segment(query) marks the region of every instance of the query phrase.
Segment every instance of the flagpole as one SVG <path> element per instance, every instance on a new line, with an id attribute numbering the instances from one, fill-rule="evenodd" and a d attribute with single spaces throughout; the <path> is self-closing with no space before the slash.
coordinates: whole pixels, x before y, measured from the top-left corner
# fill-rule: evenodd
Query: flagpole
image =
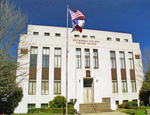
<path id="1" fill-rule="evenodd" d="M 68 102 L 67 104 L 68 98 L 68 11 L 69 5 L 67 5 L 67 24 L 66 37 L 66 115 L 68 115 Z"/>

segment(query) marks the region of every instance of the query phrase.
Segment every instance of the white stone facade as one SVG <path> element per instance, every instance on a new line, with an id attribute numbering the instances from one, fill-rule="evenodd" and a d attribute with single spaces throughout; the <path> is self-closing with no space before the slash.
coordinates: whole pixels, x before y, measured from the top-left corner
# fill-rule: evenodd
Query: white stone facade
<path id="1" fill-rule="evenodd" d="M 139 43 L 132 43 L 132 35 L 124 33 L 112 32 L 93 30 L 83 29 L 83 33 L 75 32 L 71 32 L 71 28 L 69 28 L 68 41 L 69 45 L 68 46 L 69 53 L 68 54 L 68 102 L 71 99 L 76 99 L 75 107 L 79 112 L 79 104 L 86 103 L 84 98 L 86 97 L 84 86 L 84 79 L 92 79 L 92 86 L 91 92 L 92 98 L 92 102 L 98 103 L 102 102 L 102 98 L 110 98 L 111 109 L 115 110 L 117 101 L 120 105 L 124 100 L 130 101 L 135 100 L 139 101 L 138 96 L 142 81 L 143 77 L 141 54 Z M 61 95 L 66 96 L 66 28 L 60 27 L 42 26 L 32 25 L 28 25 L 28 33 L 20 38 L 19 48 L 20 49 L 22 47 L 27 48 L 29 52 L 32 45 L 38 47 L 37 58 L 37 62 L 36 85 L 36 95 L 28 95 L 29 85 L 29 74 L 26 75 L 24 79 L 20 84 L 23 89 L 23 93 L 24 95 L 22 100 L 19 104 L 19 106 L 15 109 L 15 113 L 26 113 L 28 109 L 28 104 L 35 104 L 35 108 L 40 108 L 42 103 L 47 103 L 55 97 L 54 92 L 54 52 L 55 48 L 61 48 Z M 48 47 L 50 52 L 49 55 L 49 91 L 48 95 L 41 95 L 41 86 L 42 80 L 41 82 L 42 70 L 42 51 L 43 47 Z M 111 65 L 110 56 L 110 51 L 115 51 L 116 59 L 117 84 L 118 93 L 112 93 L 112 88 Z M 124 51 L 125 61 L 125 67 L 127 87 L 127 92 L 125 93 L 122 92 L 121 76 L 120 61 L 119 52 Z M 134 67 L 135 72 L 136 92 L 132 92 L 130 74 L 130 64 L 128 60 L 128 55 L 129 51 L 133 53 Z M 30 63 L 30 51 L 27 55 L 25 58 L 18 58 L 18 63 L 21 64 L 28 63 L 23 66 L 29 71 Z M 76 48 L 81 48 L 81 68 L 76 68 Z M 85 68 L 85 49 L 89 49 L 90 55 L 90 68 Z M 98 68 L 94 69 L 93 60 L 93 49 L 96 49 L 98 52 Z M 25 37 L 25 41 L 32 44 L 26 46 L 20 41 Z M 86 70 L 90 70 L 90 77 L 86 77 Z M 60 33 L 61 35 L 60 37 L 56 37 L 55 33 Z M 44 34 L 46 32 L 51 34 L 46 37 Z M 18 70 L 16 75 L 18 75 L 23 71 Z M 33 35 L 33 32 L 38 32 L 38 35 Z M 137 60 L 135 55 L 141 56 Z M 106 40 L 109 36 L 112 40 Z M 120 39 L 120 41 L 116 41 L 116 37 Z M 83 39 L 83 35 L 87 35 L 87 39 L 85 36 Z M 79 37 L 75 37 L 74 35 L 79 35 Z M 21 53 L 20 50 L 18 52 L 19 55 Z M 16 80 L 19 81 L 21 77 Z"/>

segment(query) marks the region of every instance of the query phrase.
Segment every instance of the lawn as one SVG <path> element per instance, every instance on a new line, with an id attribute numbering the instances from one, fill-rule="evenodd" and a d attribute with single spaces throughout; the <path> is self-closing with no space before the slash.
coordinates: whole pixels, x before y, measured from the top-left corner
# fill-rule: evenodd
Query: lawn
<path id="1" fill-rule="evenodd" d="M 48 113 L 27 113 L 25 114 L 13 114 L 16 115 L 62 115 L 64 114 L 60 114 Z M 67 114 L 70 115 L 75 115 L 73 114 Z"/>
<path id="2" fill-rule="evenodd" d="M 150 107 L 138 107 L 138 109 L 136 110 L 130 109 L 132 110 L 127 110 L 121 111 L 121 112 L 133 115 L 146 115 L 145 111 L 147 110 L 145 109 L 150 109 Z"/>

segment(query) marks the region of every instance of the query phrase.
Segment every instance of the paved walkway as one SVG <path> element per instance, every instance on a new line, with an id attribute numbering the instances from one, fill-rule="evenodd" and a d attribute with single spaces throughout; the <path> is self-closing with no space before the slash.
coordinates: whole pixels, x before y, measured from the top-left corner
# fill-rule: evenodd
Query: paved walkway
<path id="1" fill-rule="evenodd" d="M 105 112 L 103 113 L 96 113 L 84 114 L 81 115 L 130 115 L 128 114 L 127 114 L 119 112 Z"/>

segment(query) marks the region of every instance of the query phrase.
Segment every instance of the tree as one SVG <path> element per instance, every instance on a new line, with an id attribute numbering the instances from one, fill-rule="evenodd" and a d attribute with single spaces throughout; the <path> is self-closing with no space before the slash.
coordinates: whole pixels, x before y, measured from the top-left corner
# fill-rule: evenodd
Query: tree
<path id="1" fill-rule="evenodd" d="M 66 105 L 66 100 L 64 96 L 56 96 L 53 100 L 49 102 L 49 104 L 51 108 L 64 108 Z"/>
<path id="2" fill-rule="evenodd" d="M 6 0 L 1 2 L 0 13 L 0 112 L 1 114 L 4 113 L 8 114 L 13 113 L 14 109 L 16 108 L 18 104 L 21 100 L 23 96 L 23 94 L 22 89 L 18 87 L 18 86 L 20 82 L 15 82 L 16 78 L 20 76 L 24 76 L 22 75 L 26 73 L 21 73 L 21 74 L 16 76 L 14 72 L 23 66 L 16 63 L 17 57 L 18 56 L 26 56 L 24 55 L 17 55 L 17 46 L 19 42 L 20 34 L 25 32 L 23 30 L 25 26 L 26 20 L 26 16 L 23 15 L 20 9 L 17 9 L 15 5 L 11 4 Z"/>
<path id="3" fill-rule="evenodd" d="M 150 95 L 150 50 L 149 49 L 145 49 L 144 52 L 143 65 L 144 65 L 145 75 L 144 81 L 141 88 L 139 95 L 140 100 L 143 101 L 145 106 L 147 106 L 148 105 L 150 100 L 149 101 Z"/>

